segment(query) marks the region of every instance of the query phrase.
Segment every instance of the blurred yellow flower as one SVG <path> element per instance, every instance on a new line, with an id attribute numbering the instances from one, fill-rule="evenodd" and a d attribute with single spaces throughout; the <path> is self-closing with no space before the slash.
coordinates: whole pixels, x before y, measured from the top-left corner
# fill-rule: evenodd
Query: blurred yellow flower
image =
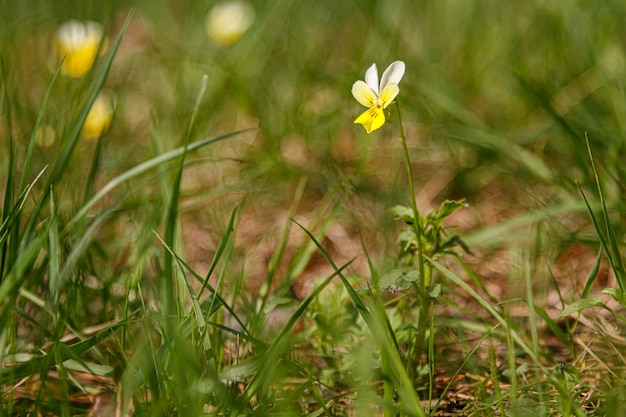
<path id="1" fill-rule="evenodd" d="M 401 61 L 395 61 L 386 68 L 379 83 L 377 65 L 373 64 L 368 68 L 365 74 L 365 81 L 359 80 L 354 83 L 352 89 L 352 94 L 357 101 L 368 109 L 357 118 L 353 123 L 362 124 L 366 130 L 368 134 L 382 126 L 385 121 L 384 109 L 395 99 L 399 92 L 398 85 L 404 75 L 405 69 L 405 64 Z"/>
<path id="2" fill-rule="evenodd" d="M 242 1 L 228 1 L 217 4 L 211 9 L 206 18 L 205 26 L 207 34 L 212 41 L 221 46 L 229 46 L 233 44 L 250 28 L 254 21 L 255 17 L 255 12 L 253 8 L 249 3 Z"/>
<path id="3" fill-rule="evenodd" d="M 59 27 L 56 33 L 55 44 L 57 53 L 65 58 L 61 68 L 61 73 L 72 78 L 79 78 L 83 76 L 92 68 L 99 50 L 103 37 L 103 30 L 101 25 L 95 22 L 81 22 L 73 20 L 65 23 Z"/>
<path id="4" fill-rule="evenodd" d="M 114 109 L 114 103 L 112 97 L 106 93 L 101 93 L 94 102 L 83 125 L 81 133 L 84 138 L 89 139 L 95 139 L 99 137 L 108 130 L 112 120 Z"/>

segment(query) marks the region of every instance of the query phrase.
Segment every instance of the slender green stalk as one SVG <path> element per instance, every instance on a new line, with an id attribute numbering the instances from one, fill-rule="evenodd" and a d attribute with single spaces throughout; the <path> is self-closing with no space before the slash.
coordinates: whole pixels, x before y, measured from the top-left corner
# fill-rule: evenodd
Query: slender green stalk
<path id="1" fill-rule="evenodd" d="M 429 377 L 428 404 L 427 413 L 431 412 L 432 403 L 433 399 L 434 381 L 434 375 L 435 353 L 434 339 L 435 323 L 434 310 L 430 307 L 430 325 L 429 329 L 428 350 Z M 429 304 L 432 304 L 432 300 Z"/>
<path id="2" fill-rule="evenodd" d="M 184 139 L 183 149 L 179 159 L 179 163 L 175 178 L 171 188 L 170 200 L 165 220 L 164 242 L 166 247 L 173 248 L 176 228 L 178 220 L 178 203 L 185 161 L 192 135 L 194 124 L 199 110 L 200 104 L 206 90 L 208 76 L 204 74 L 189 123 Z M 176 300 L 176 290 L 173 257 L 171 252 L 166 249 L 163 254 L 163 274 L 161 280 L 161 291 L 164 315 L 168 324 L 167 329 L 170 330 L 169 325 L 171 322 L 172 315 L 178 316 L 179 312 L 177 307 Z"/>
<path id="3" fill-rule="evenodd" d="M 399 133 L 403 150 L 407 172 L 407 177 L 410 194 L 410 202 L 415 221 L 413 224 L 414 230 L 416 234 L 418 243 L 418 260 L 420 276 L 421 277 L 420 284 L 422 291 L 430 284 L 430 274 L 425 275 L 425 269 L 421 236 L 421 230 L 420 221 L 421 217 L 417 206 L 415 190 L 413 178 L 413 173 L 411 161 L 406 141 L 406 137 L 403 128 L 398 100 L 395 100 L 397 118 Z"/>
<path id="4" fill-rule="evenodd" d="M 420 277 L 418 287 L 419 309 L 419 313 L 416 337 L 416 348 L 419 356 L 424 349 L 425 337 L 425 333 L 428 317 L 428 312 L 431 307 L 431 303 L 427 301 L 428 296 L 426 290 L 427 287 L 431 285 L 431 278 L 430 267 L 425 265 L 424 258 L 422 237 L 421 218 L 417 205 L 412 166 L 402 122 L 401 117 L 400 108 L 397 100 L 395 100 L 398 128 L 402 146 L 407 172 L 407 178 L 409 187 L 410 197 L 409 198 L 414 219 L 413 226 L 417 238 L 418 246 L 418 265 Z M 430 337 L 434 337 L 431 332 Z"/>

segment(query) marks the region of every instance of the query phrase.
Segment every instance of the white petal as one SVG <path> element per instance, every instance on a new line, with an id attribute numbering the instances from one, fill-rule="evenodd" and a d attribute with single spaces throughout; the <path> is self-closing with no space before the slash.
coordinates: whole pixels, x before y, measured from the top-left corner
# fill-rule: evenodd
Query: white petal
<path id="1" fill-rule="evenodd" d="M 378 78 L 378 72 L 376 64 L 374 62 L 367 70 L 365 74 L 365 81 L 368 86 L 378 95 L 380 91 L 379 89 Z"/>
<path id="2" fill-rule="evenodd" d="M 365 82 L 358 80 L 353 85 L 352 90 L 352 94 L 355 99 L 362 105 L 366 107 L 372 107 L 376 105 L 378 100 L 377 96 Z"/>
<path id="3" fill-rule="evenodd" d="M 405 65 L 403 61 L 395 61 L 387 67 L 382 76 L 380 84 L 380 92 L 389 83 L 399 84 L 399 83 L 403 76 L 405 71 Z"/>
<path id="4" fill-rule="evenodd" d="M 103 34 L 102 26 L 98 22 L 89 21 L 84 23 L 76 20 L 71 20 L 60 26 L 57 31 L 57 42 L 66 49 L 71 50 L 83 47 L 87 43 L 98 43 L 102 40 Z"/>

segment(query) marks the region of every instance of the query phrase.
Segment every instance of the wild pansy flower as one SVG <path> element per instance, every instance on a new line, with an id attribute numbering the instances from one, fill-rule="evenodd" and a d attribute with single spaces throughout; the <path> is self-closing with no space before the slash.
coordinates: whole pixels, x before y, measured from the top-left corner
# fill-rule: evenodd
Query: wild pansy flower
<path id="1" fill-rule="evenodd" d="M 254 21 L 255 16 L 255 12 L 253 8 L 249 3 L 242 1 L 230 1 L 216 4 L 211 10 L 207 16 L 205 24 L 207 34 L 212 41 L 221 46 L 229 46 L 233 44 L 250 28 Z"/>
<path id="2" fill-rule="evenodd" d="M 357 101 L 368 109 L 357 118 L 354 123 L 362 124 L 366 130 L 368 134 L 382 126 L 385 121 L 384 109 L 395 99 L 399 92 L 398 85 L 404 75 L 405 69 L 405 64 L 401 61 L 395 61 L 386 68 L 379 83 L 377 65 L 373 64 L 368 68 L 365 74 L 365 81 L 359 80 L 354 83 L 352 89 L 352 94 Z"/>
<path id="3" fill-rule="evenodd" d="M 100 93 L 94 102 L 83 125 L 81 132 L 82 136 L 87 139 L 96 139 L 106 132 L 110 126 L 112 120 L 114 109 L 114 99 L 107 93 Z"/>
<path id="4" fill-rule="evenodd" d="M 79 78 L 83 76 L 92 68 L 98 53 L 103 37 L 103 30 L 100 24 L 92 21 L 82 22 L 73 20 L 65 23 L 59 27 L 56 33 L 55 44 L 56 49 L 59 55 L 65 57 L 61 69 L 61 73 L 72 78 Z"/>

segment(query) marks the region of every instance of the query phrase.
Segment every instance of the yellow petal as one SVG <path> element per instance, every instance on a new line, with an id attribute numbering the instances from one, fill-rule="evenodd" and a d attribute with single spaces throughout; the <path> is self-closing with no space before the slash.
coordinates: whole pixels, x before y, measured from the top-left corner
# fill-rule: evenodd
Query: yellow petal
<path id="1" fill-rule="evenodd" d="M 72 50 L 64 50 L 60 49 L 61 54 L 65 55 L 65 60 L 62 65 L 61 72 L 65 75 L 74 78 L 79 78 L 85 75 L 92 67 L 95 61 L 99 47 L 99 42 L 89 42 L 79 48 Z"/>
<path id="2" fill-rule="evenodd" d="M 397 84 L 393 83 L 388 83 L 383 89 L 380 95 L 380 102 L 383 109 L 393 102 L 399 92 L 399 88 Z"/>
<path id="3" fill-rule="evenodd" d="M 378 100 L 377 96 L 367 84 L 363 81 L 359 80 L 354 83 L 352 89 L 352 94 L 355 99 L 362 105 L 369 108 L 373 107 L 377 104 Z"/>
<path id="4" fill-rule="evenodd" d="M 368 134 L 377 129 L 381 127 L 385 122 L 385 118 L 383 109 L 379 106 L 374 107 L 370 108 L 360 115 L 353 123 L 362 124 L 366 130 Z"/>

